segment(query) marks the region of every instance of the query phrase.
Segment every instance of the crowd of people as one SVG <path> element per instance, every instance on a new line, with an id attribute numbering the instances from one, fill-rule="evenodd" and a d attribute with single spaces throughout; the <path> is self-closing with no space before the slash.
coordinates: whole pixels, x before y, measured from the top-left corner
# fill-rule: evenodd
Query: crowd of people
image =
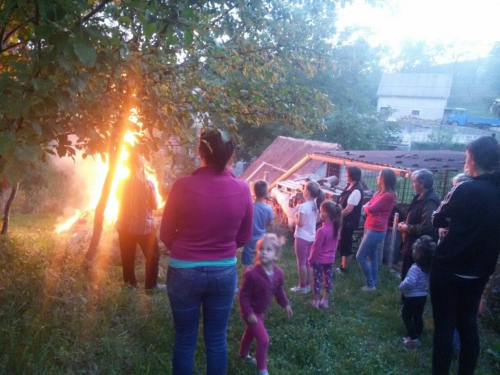
<path id="1" fill-rule="evenodd" d="M 200 315 L 202 310 L 207 374 L 225 374 L 227 370 L 227 325 L 236 293 L 245 327 L 239 350 L 242 361 L 255 364 L 260 375 L 266 375 L 269 338 L 264 324 L 266 312 L 274 296 L 290 318 L 293 314 L 284 286 L 283 272 L 278 266 L 283 240 L 265 230 L 274 216 L 271 207 L 264 203 L 268 188 L 266 181 L 260 180 L 253 185 L 254 201 L 248 185 L 234 176 L 227 168 L 235 148 L 234 140 L 225 140 L 218 131 L 210 130 L 201 134 L 199 145 L 201 167 L 188 176 L 180 178 L 173 184 L 165 206 L 160 228 L 160 239 L 170 251 L 166 287 L 173 318 L 175 334 L 172 368 L 173 374 L 193 374 Z M 453 342 L 456 331 L 460 339 L 459 374 L 473 374 L 479 355 L 477 312 L 484 287 L 494 270 L 500 249 L 495 235 L 500 232 L 500 146 L 494 137 L 481 137 L 467 144 L 464 174 L 454 178 L 454 186 L 441 203 L 433 189 L 433 173 L 424 169 L 414 171 L 410 178 L 415 195 L 397 229 L 402 234 L 401 251 L 403 258 L 400 289 L 402 293 L 402 320 L 407 331 L 402 344 L 409 349 L 421 346 L 424 308 L 429 291 L 434 321 L 432 374 L 448 374 L 453 354 Z M 342 257 L 339 273 L 347 272 L 351 261 L 353 231 L 358 228 L 362 214 L 366 215 L 363 238 L 355 256 L 366 279 L 362 292 L 373 292 L 377 290 L 379 253 L 396 200 L 396 177 L 392 169 L 382 169 L 377 178 L 377 190 L 371 199 L 365 204 L 361 169 L 350 165 L 346 170 L 346 186 L 337 203 L 327 199 L 317 182 L 308 182 L 303 188 L 303 202 L 296 207 L 294 245 L 297 264 L 298 284 L 289 290 L 294 293 L 312 293 L 312 308 L 329 310 L 337 247 Z M 138 287 L 134 272 L 135 247 L 139 244 L 146 258 L 146 290 L 158 288 L 157 280 L 159 255 L 152 211 L 157 205 L 154 187 L 145 177 L 140 156 L 134 155 L 129 162 L 130 176 L 120 187 L 120 211 L 117 223 L 125 284 Z M 239 289 L 237 283 L 237 250 L 242 247 L 242 279 Z M 253 340 L 257 343 L 254 357 L 249 355 Z"/>

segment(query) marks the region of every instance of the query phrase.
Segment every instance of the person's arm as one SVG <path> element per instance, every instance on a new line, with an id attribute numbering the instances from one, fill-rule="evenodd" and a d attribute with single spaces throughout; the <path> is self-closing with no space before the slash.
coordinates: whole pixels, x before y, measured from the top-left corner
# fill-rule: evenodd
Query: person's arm
<path id="1" fill-rule="evenodd" d="M 347 204 L 347 206 L 342 210 L 341 214 L 342 218 L 343 218 L 352 212 L 352 211 L 356 206 L 357 205 Z"/>
<path id="2" fill-rule="evenodd" d="M 399 287 L 400 291 L 406 291 L 410 290 L 416 286 L 418 274 L 418 270 L 414 267 L 410 267 L 410 268 L 405 278 L 401 283 Z"/>
<path id="3" fill-rule="evenodd" d="M 315 238 L 315 240 L 312 245 L 310 255 L 308 259 L 309 264 L 312 265 L 317 257 L 318 253 L 323 246 L 325 239 L 324 231 L 320 229 L 316 231 Z"/>
<path id="4" fill-rule="evenodd" d="M 266 226 L 270 226 L 272 222 L 272 221 L 274 218 L 274 214 L 271 206 L 269 206 L 269 211 L 268 218 Z"/>
<path id="5" fill-rule="evenodd" d="M 423 208 L 421 213 L 420 222 L 417 224 L 412 225 L 407 223 L 407 232 L 411 235 L 415 235 L 419 236 L 425 234 L 429 234 L 433 232 L 434 228 L 432 224 L 432 216 L 434 212 L 438 207 L 435 201 L 429 200 Z"/>
<path id="6" fill-rule="evenodd" d="M 351 213 L 354 208 L 358 205 L 361 199 L 361 193 L 359 189 L 355 189 L 349 196 L 347 200 L 347 204 L 345 208 L 343 209 L 341 214 L 342 218 L 343 218 Z"/>
<path id="7" fill-rule="evenodd" d="M 284 282 L 283 272 L 281 270 L 277 270 L 274 272 L 279 272 L 278 279 L 278 286 L 275 290 L 274 294 L 278 304 L 282 307 L 286 309 L 289 305 L 289 301 L 285 293 L 284 288 L 283 286 Z"/>
<path id="8" fill-rule="evenodd" d="M 156 210 L 157 209 L 159 204 L 158 199 L 156 192 L 156 189 L 154 185 L 151 181 L 147 181 L 149 190 L 148 192 L 149 194 L 149 198 L 148 200 L 149 206 L 152 210 Z"/>
<path id="9" fill-rule="evenodd" d="M 177 222 L 178 218 L 179 202 L 183 201 L 180 196 L 182 189 L 179 189 L 179 184 L 177 180 L 173 185 L 166 202 L 164 209 L 160 226 L 160 240 L 164 243 L 166 247 L 170 249 L 172 244 L 173 243 L 177 233 Z"/>
<path id="10" fill-rule="evenodd" d="M 240 308 L 240 312 L 243 319 L 247 319 L 251 315 L 255 315 L 254 311 L 251 305 L 251 298 L 253 293 L 254 283 L 253 274 L 250 270 L 244 273 L 240 291 L 238 293 L 238 297 Z"/>
<path id="11" fill-rule="evenodd" d="M 466 190 L 463 186 L 463 184 L 459 184 L 453 188 L 450 191 L 437 209 L 432 216 L 432 223 L 434 227 L 439 228 L 448 228 L 450 225 L 450 221 L 452 217 L 457 215 L 463 214 L 464 210 L 463 209 L 464 205 L 468 203 L 469 200 L 466 195 Z"/>
<path id="12" fill-rule="evenodd" d="M 372 203 L 373 197 L 372 199 L 368 205 L 364 206 L 364 209 L 367 214 L 377 215 L 379 212 L 388 210 L 387 209 L 387 207 L 393 207 L 393 206 L 395 202 L 395 197 L 393 193 L 382 193 L 379 197 L 376 202 Z"/>
<path id="13" fill-rule="evenodd" d="M 245 202 L 244 207 L 246 207 L 245 215 L 238 230 L 236 237 L 236 242 L 237 248 L 243 246 L 249 242 L 252 238 L 253 218 L 253 204 L 252 199 L 248 185 L 246 185 L 245 198 Z"/>

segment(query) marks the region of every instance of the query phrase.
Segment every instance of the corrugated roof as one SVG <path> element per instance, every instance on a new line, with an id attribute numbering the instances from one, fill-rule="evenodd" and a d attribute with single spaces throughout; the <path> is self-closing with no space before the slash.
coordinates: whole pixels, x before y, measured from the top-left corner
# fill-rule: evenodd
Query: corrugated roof
<path id="1" fill-rule="evenodd" d="M 340 144 L 308 140 L 279 136 L 273 142 L 251 165 L 239 178 L 249 183 L 256 180 L 264 178 L 264 172 L 268 171 L 268 182 L 272 183 L 308 154 L 315 152 L 323 152 L 339 150 Z M 304 175 L 316 172 L 323 162 L 311 160 L 296 172 L 298 173 L 289 178 L 295 178 L 300 175 Z"/>
<path id="2" fill-rule="evenodd" d="M 434 98 L 449 98 L 452 84 L 452 74 L 411 73 L 383 73 L 376 96 L 409 97 Z"/>
<path id="3" fill-rule="evenodd" d="M 326 155 L 338 158 L 347 161 L 355 161 L 363 164 L 404 169 L 410 171 L 414 171 L 420 169 L 427 169 L 433 171 L 462 171 L 465 161 L 465 153 L 456 151 L 435 150 L 429 151 L 411 151 L 392 150 L 388 151 L 344 151 L 314 152 L 318 155 Z"/>

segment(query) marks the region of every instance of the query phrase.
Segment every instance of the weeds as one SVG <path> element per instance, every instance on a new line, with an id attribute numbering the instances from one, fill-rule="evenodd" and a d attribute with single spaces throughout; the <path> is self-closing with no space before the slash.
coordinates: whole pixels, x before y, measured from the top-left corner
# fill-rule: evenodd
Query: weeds
<path id="1" fill-rule="evenodd" d="M 93 374 L 153 374 L 170 372 L 173 346 L 173 324 L 166 293 L 145 294 L 142 289 L 132 291 L 123 286 L 115 232 L 104 234 L 98 262 L 92 272 L 84 273 L 82 266 L 86 240 L 85 232 L 63 236 L 52 233 L 55 217 L 26 215 L 12 217 L 11 235 L 0 237 L 0 373 Z M 398 281 L 386 268 L 382 268 L 380 284 L 376 293 L 362 293 L 363 278 L 358 266 L 353 262 L 348 274 L 338 275 L 334 282 L 333 303 L 328 312 L 309 308 L 310 295 L 288 294 L 294 310 L 294 318 L 288 319 L 278 304 L 273 304 L 266 318 L 266 325 L 270 338 L 268 365 L 271 374 L 430 374 L 432 327 L 429 302 L 426 307 L 425 327 L 420 350 L 406 350 L 402 344 L 404 329 L 399 313 L 399 298 L 396 292 Z M 255 368 L 241 362 L 237 354 L 244 326 L 239 316 L 236 299 L 228 327 L 229 374 L 255 374 Z M 500 338 L 482 323 L 481 328 L 482 350 L 476 374 L 498 373 L 500 369 Z M 297 278 L 293 249 L 287 245 L 280 264 L 284 270 L 287 289 L 296 284 Z M 199 343 L 195 356 L 195 373 L 205 373 L 205 363 L 202 330 L 200 325 Z M 144 279 L 142 257 L 139 251 L 137 270 L 139 281 Z M 167 259 L 162 255 L 161 278 L 164 283 Z"/>

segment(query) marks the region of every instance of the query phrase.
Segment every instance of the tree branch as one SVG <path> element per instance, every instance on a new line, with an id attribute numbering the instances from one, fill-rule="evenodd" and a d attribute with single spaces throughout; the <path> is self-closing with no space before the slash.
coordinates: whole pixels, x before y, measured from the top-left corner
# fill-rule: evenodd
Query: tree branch
<path id="1" fill-rule="evenodd" d="M 85 16 L 84 17 L 81 23 L 83 23 L 82 24 L 86 22 L 91 18 L 97 13 L 101 11 L 105 6 L 106 5 L 112 1 L 113 0 L 104 0 L 99 4 L 89 13 Z"/>
<path id="2" fill-rule="evenodd" d="M 24 42 L 21 42 L 13 44 L 1 49 L 0 51 L 0 55 L 1 54 L 7 51 L 20 45 L 24 44 Z"/>

